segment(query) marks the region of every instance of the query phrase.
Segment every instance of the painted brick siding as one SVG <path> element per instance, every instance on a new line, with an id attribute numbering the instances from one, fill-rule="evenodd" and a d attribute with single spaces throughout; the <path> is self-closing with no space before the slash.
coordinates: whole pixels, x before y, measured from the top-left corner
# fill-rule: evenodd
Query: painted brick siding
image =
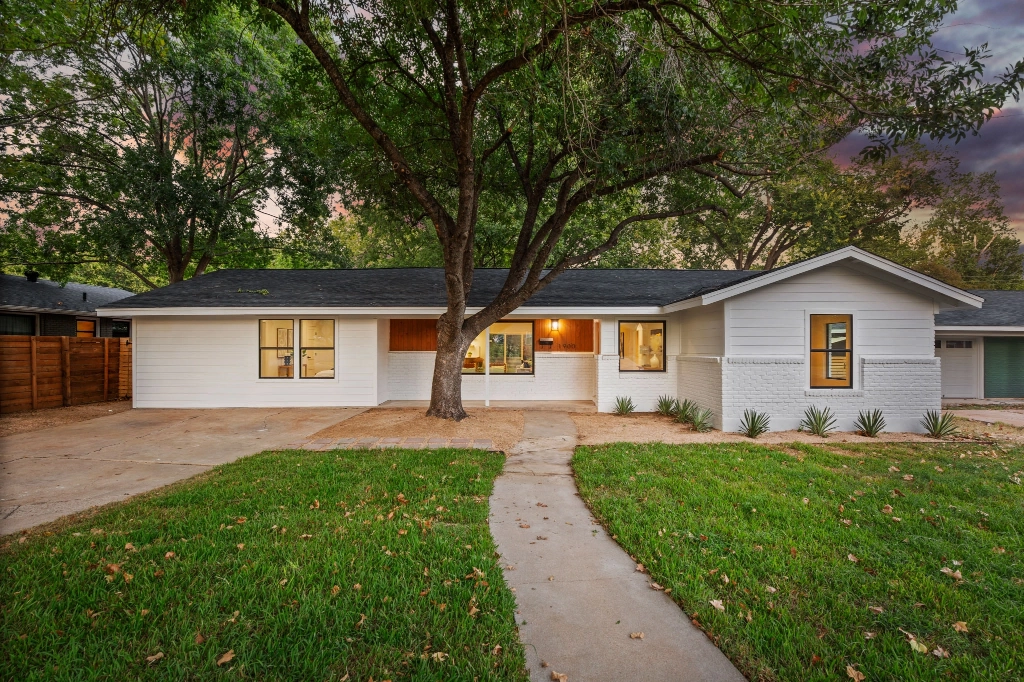
<path id="1" fill-rule="evenodd" d="M 490 400 L 593 400 L 595 393 L 595 360 L 593 355 L 588 353 L 539 353 L 535 354 L 535 375 L 490 375 Z M 388 352 L 388 398 L 392 400 L 429 400 L 435 352 L 415 351 Z M 481 375 L 463 375 L 463 400 L 484 400 L 484 379 Z"/>
<path id="2" fill-rule="evenodd" d="M 861 376 L 860 390 L 806 389 L 808 369 L 803 357 L 746 357 L 742 358 L 727 358 L 723 366 L 723 431 L 737 431 L 745 409 L 753 409 L 771 415 L 771 430 L 797 429 L 807 406 L 829 407 L 836 415 L 837 429 L 852 432 L 859 410 L 882 409 L 889 431 L 924 431 L 919 422 L 927 410 L 939 409 L 941 402 L 941 380 L 939 360 L 932 358 L 869 358 L 861 360 L 857 369 Z"/>
<path id="3" fill-rule="evenodd" d="M 676 360 L 674 356 L 669 356 L 666 360 L 666 371 L 662 372 L 649 371 L 645 372 L 619 372 L 619 356 L 615 355 L 601 355 L 598 359 L 597 386 L 597 408 L 599 412 L 613 412 L 616 398 L 620 396 L 632 398 L 638 412 L 652 412 L 656 410 L 658 397 L 662 395 L 676 396 L 677 383 Z"/>
<path id="4" fill-rule="evenodd" d="M 722 358 L 713 356 L 684 356 L 677 356 L 676 363 L 678 370 L 678 384 L 675 396 L 678 400 L 689 399 L 695 401 L 700 407 L 713 410 L 715 418 L 714 423 L 717 428 L 721 428 L 722 422 Z"/>

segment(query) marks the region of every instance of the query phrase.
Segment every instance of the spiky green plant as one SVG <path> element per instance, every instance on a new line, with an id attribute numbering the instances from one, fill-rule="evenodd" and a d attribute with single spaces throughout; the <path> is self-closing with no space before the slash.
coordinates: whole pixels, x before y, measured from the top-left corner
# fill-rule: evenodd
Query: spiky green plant
<path id="1" fill-rule="evenodd" d="M 808 432 L 821 437 L 828 437 L 828 433 L 836 428 L 836 424 L 835 415 L 828 406 L 821 410 L 814 406 L 810 406 L 805 411 L 805 415 L 799 426 L 799 430 Z"/>
<path id="2" fill-rule="evenodd" d="M 855 429 L 867 436 L 872 437 L 876 437 L 886 427 L 886 422 L 880 409 L 868 411 L 860 411 L 858 417 L 855 422 Z"/>
<path id="3" fill-rule="evenodd" d="M 631 414 L 635 411 L 636 407 L 631 398 L 627 396 L 617 396 L 615 402 L 614 413 L 621 416 L 625 416 Z"/>
<path id="4" fill-rule="evenodd" d="M 769 430 L 770 418 L 767 413 L 760 412 L 750 409 L 746 409 L 740 425 L 740 432 L 751 438 L 756 438 Z"/>
<path id="5" fill-rule="evenodd" d="M 675 416 L 676 421 L 683 424 L 688 424 L 693 422 L 693 416 L 695 411 L 699 409 L 696 403 L 689 399 L 685 399 L 677 405 Z"/>
<path id="6" fill-rule="evenodd" d="M 714 417 L 712 410 L 698 407 L 693 411 L 692 418 L 693 429 L 702 433 L 712 429 Z"/>
<path id="7" fill-rule="evenodd" d="M 671 416 L 675 414 L 678 406 L 678 401 L 674 398 L 667 395 L 663 395 L 658 397 L 657 410 L 662 416 Z"/>
<path id="8" fill-rule="evenodd" d="M 954 416 L 950 413 L 945 413 L 935 410 L 929 410 L 925 415 L 921 422 L 929 435 L 935 438 L 945 438 L 952 435 L 958 431 L 958 427 L 954 424 Z"/>

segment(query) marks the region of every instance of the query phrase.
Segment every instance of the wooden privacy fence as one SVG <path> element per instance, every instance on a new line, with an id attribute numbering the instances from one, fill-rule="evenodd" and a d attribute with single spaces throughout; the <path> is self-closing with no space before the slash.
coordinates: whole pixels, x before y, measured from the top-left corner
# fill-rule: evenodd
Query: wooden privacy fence
<path id="1" fill-rule="evenodd" d="M 0 414 L 45 408 L 76 405 L 122 399 L 131 396 L 131 340 L 120 338 L 89 338 L 13 335 L 0 337 Z"/>

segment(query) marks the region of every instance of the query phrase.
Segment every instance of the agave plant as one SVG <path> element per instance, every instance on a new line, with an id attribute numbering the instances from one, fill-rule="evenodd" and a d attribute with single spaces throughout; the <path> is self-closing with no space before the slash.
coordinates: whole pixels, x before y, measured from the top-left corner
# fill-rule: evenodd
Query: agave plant
<path id="1" fill-rule="evenodd" d="M 935 438 L 944 438 L 954 434 L 958 429 L 955 424 L 953 415 L 950 413 L 942 413 L 936 410 L 927 411 L 921 422 L 929 435 Z"/>
<path id="2" fill-rule="evenodd" d="M 836 428 L 835 414 L 827 407 L 820 409 L 814 406 L 810 406 L 805 411 L 805 415 L 799 426 L 799 430 L 808 432 L 821 437 L 828 437 L 828 433 Z"/>
<path id="3" fill-rule="evenodd" d="M 614 413 L 623 416 L 631 414 L 635 411 L 636 407 L 631 398 L 627 396 L 617 396 L 615 402 Z"/>
<path id="4" fill-rule="evenodd" d="M 665 395 L 663 395 L 658 397 L 657 410 L 662 416 L 671 416 L 675 414 L 678 406 L 678 402 L 675 398 Z"/>
<path id="5" fill-rule="evenodd" d="M 689 399 L 686 399 L 677 404 L 675 416 L 677 422 L 684 424 L 693 423 L 694 412 L 699 409 L 698 405 L 693 401 Z"/>
<path id="6" fill-rule="evenodd" d="M 701 432 L 705 432 L 712 429 L 714 416 L 712 410 L 705 408 L 701 408 L 697 407 L 692 414 L 692 422 L 694 430 Z"/>
<path id="7" fill-rule="evenodd" d="M 886 427 L 886 422 L 881 411 L 876 409 L 869 411 L 860 411 L 855 423 L 855 429 L 867 436 L 872 437 L 876 437 Z"/>
<path id="8" fill-rule="evenodd" d="M 769 430 L 770 416 L 766 413 L 760 413 L 754 410 L 749 409 L 745 410 L 743 418 L 740 424 L 740 431 L 749 438 L 756 438 Z"/>

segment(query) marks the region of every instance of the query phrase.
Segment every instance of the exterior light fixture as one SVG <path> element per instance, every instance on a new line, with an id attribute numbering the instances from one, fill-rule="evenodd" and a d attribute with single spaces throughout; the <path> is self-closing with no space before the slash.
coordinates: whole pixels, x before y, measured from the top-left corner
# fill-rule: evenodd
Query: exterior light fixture
<path id="1" fill-rule="evenodd" d="M 557 319 L 552 319 L 550 322 L 550 327 L 552 331 L 558 331 L 559 329 L 559 320 Z"/>

